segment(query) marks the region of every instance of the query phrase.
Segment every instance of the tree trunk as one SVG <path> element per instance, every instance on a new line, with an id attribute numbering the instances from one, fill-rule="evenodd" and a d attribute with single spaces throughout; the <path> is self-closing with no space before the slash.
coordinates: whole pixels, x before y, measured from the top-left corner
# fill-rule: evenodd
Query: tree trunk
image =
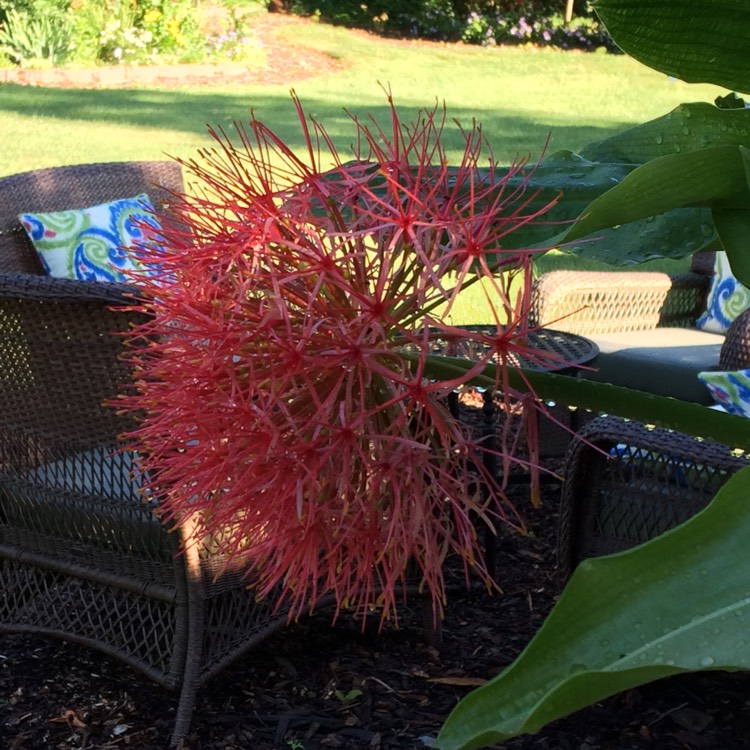
<path id="1" fill-rule="evenodd" d="M 287 13 L 289 9 L 286 0 L 268 0 L 267 7 L 268 11 L 270 12 Z"/>

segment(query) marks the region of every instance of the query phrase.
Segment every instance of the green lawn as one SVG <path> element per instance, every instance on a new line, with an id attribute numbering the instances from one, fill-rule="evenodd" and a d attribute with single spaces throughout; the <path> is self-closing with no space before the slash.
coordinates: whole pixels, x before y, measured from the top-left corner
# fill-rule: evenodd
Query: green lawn
<path id="1" fill-rule="evenodd" d="M 720 89 L 674 82 L 625 56 L 514 48 L 490 49 L 468 46 L 413 43 L 372 39 L 368 35 L 322 24 L 289 25 L 281 31 L 294 46 L 311 46 L 347 64 L 344 70 L 285 85 L 179 87 L 166 89 L 76 90 L 0 85 L 0 176 L 46 166 L 112 160 L 158 159 L 167 156 L 192 157 L 199 148 L 211 145 L 206 125 L 230 128 L 235 120 L 247 120 L 251 109 L 295 148 L 303 146 L 288 90 L 293 86 L 307 110 L 325 124 L 340 149 L 347 149 L 354 131 L 345 109 L 363 117 L 370 114 L 382 122 L 388 108 L 382 86 L 389 86 L 402 113 L 445 101 L 449 116 L 469 126 L 473 118 L 481 123 L 498 161 L 506 164 L 518 156 L 538 158 L 548 137 L 548 152 L 564 149 L 577 150 L 590 141 L 604 138 L 623 128 L 660 115 L 684 101 L 713 100 Z M 570 260 L 551 257 L 539 265 L 540 269 L 570 264 Z M 449 137 L 458 145 L 460 131 L 451 123 Z M 481 318 L 481 310 L 469 310 L 468 318 Z M 448 155 L 458 159 L 458 149 Z"/>
<path id="2" fill-rule="evenodd" d="M 288 90 L 293 85 L 308 110 L 322 120 L 340 145 L 346 148 L 353 130 L 343 110 L 380 117 L 385 111 L 385 98 L 379 83 L 390 85 L 398 105 L 406 109 L 431 106 L 438 100 L 447 102 L 449 116 L 469 125 L 473 117 L 480 121 L 499 161 L 507 163 L 518 155 L 538 156 L 549 134 L 551 151 L 564 148 L 576 150 L 586 143 L 665 112 L 684 100 L 713 99 L 716 90 L 707 86 L 690 86 L 669 80 L 624 56 L 431 44 L 413 44 L 371 39 L 362 34 L 318 23 L 284 28 L 284 34 L 294 45 L 310 45 L 350 64 L 347 70 L 285 85 L 125 90 L 71 90 L 0 85 L 0 175 L 45 166 L 103 160 L 161 158 L 166 154 L 187 157 L 208 143 L 206 124 L 228 127 L 235 120 L 246 120 L 251 109 L 293 144 L 301 145 Z"/>

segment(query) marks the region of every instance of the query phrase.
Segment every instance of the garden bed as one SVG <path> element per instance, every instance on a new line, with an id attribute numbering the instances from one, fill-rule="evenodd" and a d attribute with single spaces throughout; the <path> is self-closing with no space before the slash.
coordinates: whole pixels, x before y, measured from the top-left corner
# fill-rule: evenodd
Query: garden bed
<path id="1" fill-rule="evenodd" d="M 456 590 L 448 603 L 441 648 L 425 642 L 418 602 L 407 608 L 400 630 L 388 625 L 379 634 L 377 617 L 364 628 L 344 616 L 332 627 L 329 612 L 322 612 L 279 633 L 202 689 L 187 746 L 191 750 L 320 750 L 324 748 L 418 750 L 434 736 L 456 701 L 511 662 L 538 629 L 556 597 L 554 542 L 557 492 L 548 486 L 541 509 L 526 509 L 532 534 L 529 538 L 502 534 L 498 546 L 498 571 L 503 594 L 490 596 L 481 591 Z M 4 750 L 99 750 L 128 747 L 140 750 L 166 749 L 177 698 L 112 659 L 79 646 L 33 636 L 1 635 L 0 644 L 0 742 Z M 748 679 L 745 674 L 705 673 L 674 678 L 623 693 L 547 727 L 539 735 L 516 738 L 502 746 L 510 750 L 741 750 L 750 735 Z"/>
<path id="2" fill-rule="evenodd" d="M 304 24 L 312 22 L 298 17 L 267 14 L 253 25 L 253 37 L 266 62 L 256 64 L 240 63 L 185 64 L 181 65 L 118 65 L 87 68 L 69 68 L 63 67 L 46 69 L 0 68 L 0 83 L 62 88 L 137 88 L 145 86 L 252 85 L 286 84 L 323 74 L 342 70 L 346 64 L 320 51 L 287 43 L 276 32 L 279 28 L 291 24 Z"/>

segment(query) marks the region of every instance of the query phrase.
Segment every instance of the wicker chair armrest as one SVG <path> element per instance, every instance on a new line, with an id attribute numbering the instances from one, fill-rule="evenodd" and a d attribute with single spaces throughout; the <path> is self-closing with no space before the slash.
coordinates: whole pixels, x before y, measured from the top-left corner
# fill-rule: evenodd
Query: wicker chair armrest
<path id="1" fill-rule="evenodd" d="M 30 300 L 60 302 L 90 302 L 114 305 L 131 305 L 138 299 L 139 293 L 137 287 L 126 284 L 72 280 L 32 274 L 6 273 L 0 275 L 0 298 L 10 298 L 20 300 Z"/>
<path id="2" fill-rule="evenodd" d="M 664 326 L 691 327 L 704 309 L 709 283 L 708 277 L 693 273 L 670 275 L 658 272 L 554 271 L 542 275 L 534 283 L 531 306 L 531 318 L 534 324 L 542 324 L 583 335 L 625 331 L 646 330 Z"/>
<path id="3" fill-rule="evenodd" d="M 650 428 L 641 423 L 610 416 L 596 418 L 583 427 L 566 456 L 558 529 L 558 559 L 561 582 L 565 582 L 576 565 L 583 559 L 624 550 L 653 538 L 691 517 L 707 505 L 723 485 L 736 471 L 748 465 L 748 457 L 735 454 L 731 447 L 662 428 Z"/>
<path id="4" fill-rule="evenodd" d="M 731 325 L 727 332 L 725 340 L 721 350 L 719 366 L 721 370 L 737 370 L 750 368 L 750 309 L 740 314 Z"/>

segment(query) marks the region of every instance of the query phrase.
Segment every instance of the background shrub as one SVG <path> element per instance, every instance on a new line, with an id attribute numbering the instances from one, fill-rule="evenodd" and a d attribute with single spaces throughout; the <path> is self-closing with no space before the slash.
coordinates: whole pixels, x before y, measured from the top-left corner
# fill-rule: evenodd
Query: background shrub
<path id="1" fill-rule="evenodd" d="M 40 67 L 56 65 L 64 61 L 71 43 L 72 27 L 66 12 L 67 0 L 0 0 L 0 53 L 12 63 L 29 67 Z"/>
<path id="2" fill-rule="evenodd" d="M 187 61 L 200 60 L 202 43 L 196 18 L 196 5 L 194 0 L 147 0 L 143 3 L 130 0 L 71 0 L 69 8 L 75 27 L 75 42 L 70 58 L 76 63 L 130 63 L 140 64 L 161 61 Z"/>
<path id="3" fill-rule="evenodd" d="M 319 17 L 327 21 L 363 28 L 383 34 L 486 45 L 526 43 L 570 49 L 597 49 L 602 47 L 611 51 L 617 50 L 603 26 L 599 23 L 587 2 L 578 1 L 574 7 L 574 19 L 567 25 L 564 20 L 565 0 L 365 0 L 287 0 L 282 6 L 291 12 Z"/>

